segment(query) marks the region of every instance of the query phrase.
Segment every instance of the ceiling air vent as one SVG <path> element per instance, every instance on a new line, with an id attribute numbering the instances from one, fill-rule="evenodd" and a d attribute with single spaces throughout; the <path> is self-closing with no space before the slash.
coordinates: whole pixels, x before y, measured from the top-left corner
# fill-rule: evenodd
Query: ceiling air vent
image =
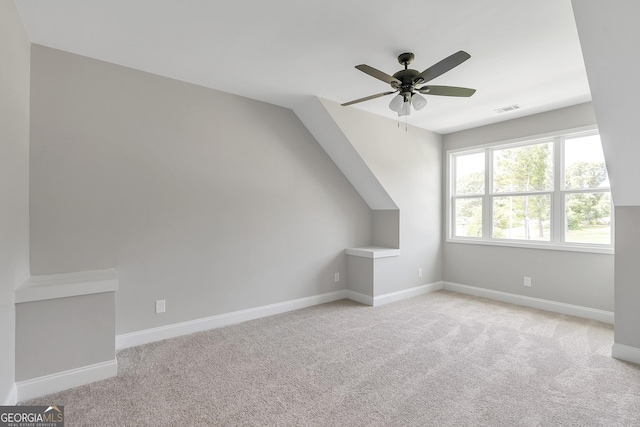
<path id="1" fill-rule="evenodd" d="M 504 107 L 494 110 L 497 113 L 502 113 L 516 110 L 521 108 L 519 105 L 515 104 L 512 105 Z"/>

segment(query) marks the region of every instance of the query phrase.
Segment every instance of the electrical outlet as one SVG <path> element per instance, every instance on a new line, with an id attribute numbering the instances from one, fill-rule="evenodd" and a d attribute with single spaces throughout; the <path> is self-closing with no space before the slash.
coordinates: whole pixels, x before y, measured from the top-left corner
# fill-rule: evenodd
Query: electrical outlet
<path id="1" fill-rule="evenodd" d="M 338 272 L 336 272 L 334 276 L 334 278 L 335 282 L 339 282 L 340 281 L 340 277 Z"/>
<path id="2" fill-rule="evenodd" d="M 424 269 L 420 268 L 418 270 L 418 276 L 419 278 L 423 276 L 423 270 Z"/>
<path id="3" fill-rule="evenodd" d="M 531 277 L 524 276 L 524 286 L 529 287 L 533 286 L 532 285 L 532 282 Z"/>
<path id="4" fill-rule="evenodd" d="M 155 303 L 155 310 L 156 314 L 163 313 L 165 312 L 165 308 L 166 308 L 165 304 L 165 300 L 157 300 Z"/>

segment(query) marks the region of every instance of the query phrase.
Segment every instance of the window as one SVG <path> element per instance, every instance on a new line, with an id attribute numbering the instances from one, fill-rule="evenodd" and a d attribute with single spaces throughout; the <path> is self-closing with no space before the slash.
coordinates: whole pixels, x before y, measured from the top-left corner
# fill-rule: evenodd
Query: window
<path id="1" fill-rule="evenodd" d="M 612 203 L 608 177 L 599 135 L 595 129 L 532 140 L 478 147 L 470 150 L 456 150 L 448 153 L 449 180 L 448 191 L 448 240 L 453 241 L 591 251 L 612 252 Z"/>

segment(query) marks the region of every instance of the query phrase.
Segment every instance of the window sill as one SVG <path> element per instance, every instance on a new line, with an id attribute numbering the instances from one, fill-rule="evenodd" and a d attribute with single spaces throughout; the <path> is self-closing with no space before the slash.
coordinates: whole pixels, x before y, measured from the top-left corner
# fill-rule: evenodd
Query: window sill
<path id="1" fill-rule="evenodd" d="M 614 255 L 615 251 L 613 247 L 603 246 L 597 246 L 565 244 L 561 245 L 550 243 L 538 242 L 532 243 L 528 242 L 512 241 L 493 240 L 475 239 L 471 238 L 467 239 L 463 238 L 448 238 L 445 243 L 453 243 L 477 245 L 509 247 L 525 249 L 550 250 L 589 253 Z"/>

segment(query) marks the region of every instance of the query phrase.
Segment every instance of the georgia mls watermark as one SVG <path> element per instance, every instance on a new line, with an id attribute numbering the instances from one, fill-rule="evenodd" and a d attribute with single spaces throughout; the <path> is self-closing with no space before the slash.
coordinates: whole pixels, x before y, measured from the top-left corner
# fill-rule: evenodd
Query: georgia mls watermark
<path id="1" fill-rule="evenodd" d="M 0 427 L 64 427 L 64 406 L 0 406 Z"/>

